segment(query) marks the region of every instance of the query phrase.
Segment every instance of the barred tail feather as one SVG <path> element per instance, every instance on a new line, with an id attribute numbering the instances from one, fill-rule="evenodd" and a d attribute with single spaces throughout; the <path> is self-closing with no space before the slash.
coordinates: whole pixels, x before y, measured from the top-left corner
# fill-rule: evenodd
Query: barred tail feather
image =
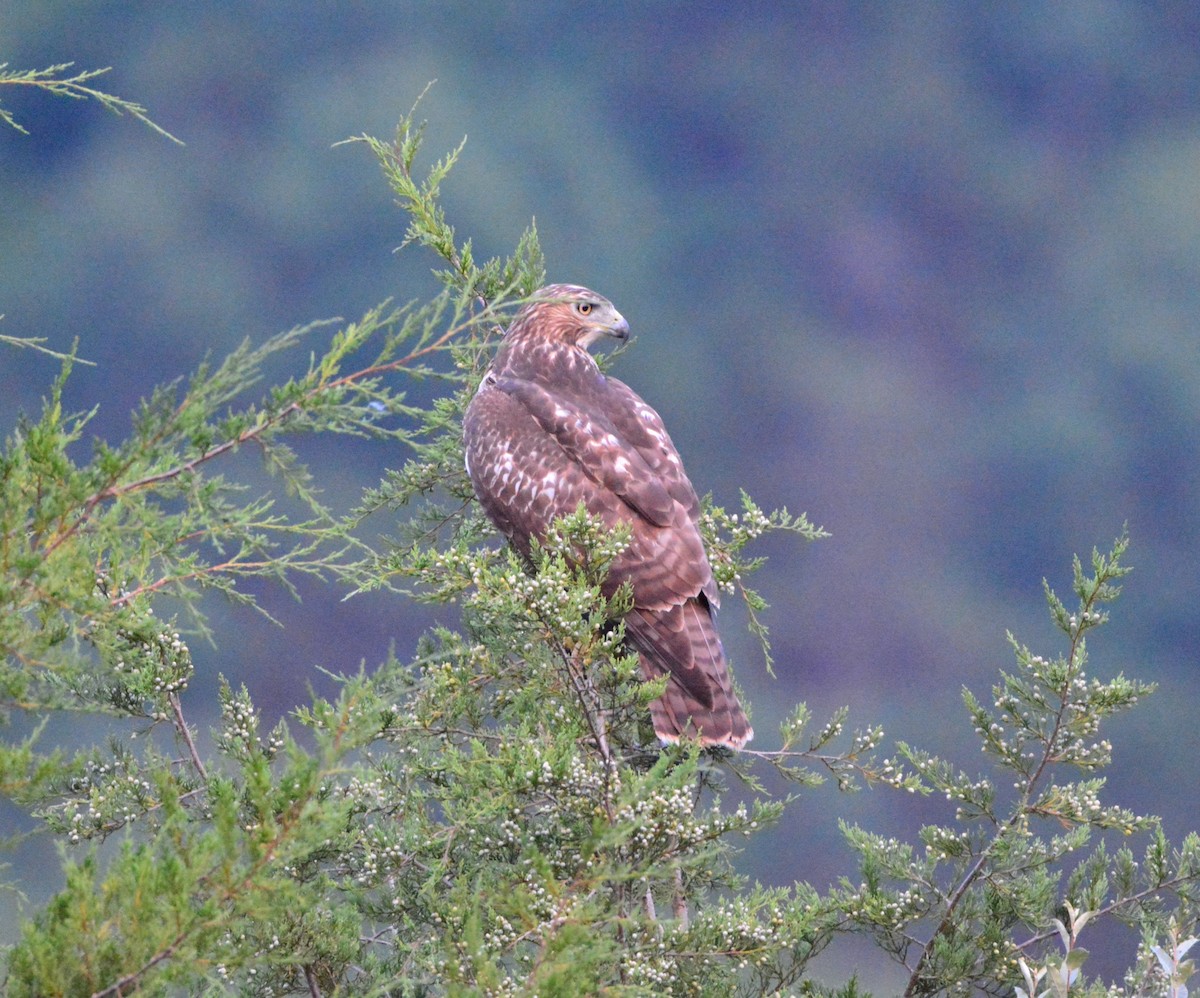
<path id="1" fill-rule="evenodd" d="M 665 742 L 675 742 L 683 738 L 699 738 L 702 744 L 740 749 L 753 737 L 753 731 L 734 690 L 721 643 L 706 602 L 693 598 L 682 604 L 660 609 L 635 608 L 626 618 L 627 635 L 639 652 L 643 675 L 649 680 L 668 673 L 672 676 L 662 697 L 650 705 L 656 735 Z"/>

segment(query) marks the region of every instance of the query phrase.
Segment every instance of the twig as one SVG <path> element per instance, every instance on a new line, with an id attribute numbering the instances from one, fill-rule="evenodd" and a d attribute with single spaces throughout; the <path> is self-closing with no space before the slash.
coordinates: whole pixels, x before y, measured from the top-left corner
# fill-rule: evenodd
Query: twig
<path id="1" fill-rule="evenodd" d="M 687 930 L 690 922 L 688 904 L 683 882 L 682 865 L 677 861 L 674 866 L 674 872 L 673 913 L 676 921 L 683 930 Z"/>
<path id="2" fill-rule="evenodd" d="M 1026 780 L 1020 805 L 998 831 L 947 898 L 944 916 L 924 946 L 913 968 L 904 993 L 905 998 L 917 994 L 920 981 L 937 939 L 946 933 L 951 926 L 954 912 L 989 860 L 994 849 L 1000 842 L 1004 833 L 1026 817 L 1030 811 L 1029 803 L 1037 783 L 1052 761 L 1053 749 L 1060 730 L 1067 704 L 1067 692 L 1074 679 L 1079 645 L 1084 630 L 1081 626 L 1072 632 L 1067 661 L 1069 666 L 1059 694 L 1061 700 L 1050 734 L 1043 736 L 1044 751 L 1038 764 Z M 1099 585 L 1088 597 L 1084 605 L 1085 616 L 1094 604 L 1099 593 Z"/>
<path id="3" fill-rule="evenodd" d="M 657 922 L 657 912 L 652 890 L 648 885 L 644 895 L 644 909 L 648 919 L 652 922 Z"/>
<path id="4" fill-rule="evenodd" d="M 91 998 L 107 998 L 124 995 L 126 989 L 136 990 L 139 979 L 146 973 L 162 962 L 173 956 L 178 946 L 187 937 L 187 930 L 179 934 L 171 943 L 152 957 L 137 970 L 120 978 L 102 990 L 92 993 Z"/>
<path id="5" fill-rule="evenodd" d="M 611 778 L 617 766 L 609 745 L 603 709 L 593 700 L 594 688 L 586 676 L 582 674 L 573 655 L 559 642 L 556 646 L 567 672 L 604 764 L 605 774 L 605 793 L 603 802 L 608 819 L 613 821 L 614 813 L 611 796 Z"/>
<path id="6" fill-rule="evenodd" d="M 354 384 L 374 375 L 392 372 L 410 365 L 415 361 L 442 348 L 477 320 L 471 319 L 453 325 L 432 342 L 388 363 L 366 367 L 331 381 L 318 383 L 302 397 L 293 401 L 277 412 L 265 414 L 256 424 L 247 428 L 236 436 L 204 451 L 190 460 L 131 482 L 121 483 L 115 481 L 94 493 L 83 504 L 82 510 L 73 523 L 55 536 L 45 547 L 45 554 L 49 555 L 79 531 L 90 520 L 93 510 L 102 503 L 151 486 L 174 480 L 204 464 L 244 445 L 256 441 L 269 431 L 283 424 L 292 415 L 303 410 L 306 403 L 328 391 Z M 177 407 L 180 412 L 186 405 L 186 399 Z"/>
<path id="7" fill-rule="evenodd" d="M 1123 898 L 1115 899 L 1108 904 L 1094 911 L 1093 917 L 1105 916 L 1119 910 L 1124 906 L 1154 897 L 1162 891 L 1172 889 L 1191 882 L 1195 882 L 1200 874 L 1189 877 L 1178 877 L 1165 881 Z M 1039 933 L 1016 945 L 1017 951 L 1026 951 L 1039 943 L 1058 936 L 1058 929 L 1051 929 Z"/>
<path id="8" fill-rule="evenodd" d="M 203 781 L 207 783 L 208 779 L 206 769 L 193 741 L 190 731 L 183 714 L 181 704 L 177 693 L 171 692 L 166 695 L 175 719 L 175 727 L 187 747 L 192 764 Z"/>

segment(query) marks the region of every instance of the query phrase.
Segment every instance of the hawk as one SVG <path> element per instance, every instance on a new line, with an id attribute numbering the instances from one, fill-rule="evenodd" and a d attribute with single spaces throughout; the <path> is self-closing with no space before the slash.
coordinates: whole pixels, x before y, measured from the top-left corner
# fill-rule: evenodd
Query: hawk
<path id="1" fill-rule="evenodd" d="M 699 501 L 659 414 L 625 384 L 602 373 L 587 348 L 604 337 L 628 338 L 629 324 L 608 300 L 585 287 L 557 284 L 541 288 L 516 315 L 464 416 L 465 464 L 476 495 L 491 521 L 528 558 L 533 538 L 542 538 L 554 520 L 583 506 L 611 528 L 625 522 L 631 529 L 630 545 L 614 561 L 603 588 L 608 597 L 626 580 L 631 584 L 634 606 L 625 619 L 627 641 L 638 651 L 642 674 L 648 679 L 670 675 L 665 693 L 650 706 L 654 730 L 664 743 L 697 737 L 702 744 L 740 749 L 754 735 L 733 687 L 714 618 L 720 599 L 698 527 Z"/>

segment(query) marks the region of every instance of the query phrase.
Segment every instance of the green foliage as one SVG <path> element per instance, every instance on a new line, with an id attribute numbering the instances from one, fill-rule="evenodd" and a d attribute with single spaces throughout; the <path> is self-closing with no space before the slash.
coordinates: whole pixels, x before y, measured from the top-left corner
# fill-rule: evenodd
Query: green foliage
<path id="1" fill-rule="evenodd" d="M 86 85 L 92 80 L 108 72 L 111 67 L 95 70 L 85 70 L 69 76 L 65 74 L 74 65 L 70 62 L 51 66 L 44 69 L 19 71 L 7 70 L 8 63 L 0 63 L 0 86 L 20 86 L 29 87 L 58 96 L 79 100 L 93 99 L 118 116 L 128 114 L 164 137 L 181 145 L 180 141 L 149 118 L 145 108 L 138 104 Z M 0 121 L 25 134 L 29 134 L 4 107 L 0 105 Z"/>
<path id="2" fill-rule="evenodd" d="M 1122 535 L 1107 556 L 1093 551 L 1091 576 L 1075 560 L 1073 590 L 1080 603 L 1071 612 L 1048 585 L 1044 586 L 1050 614 L 1068 642 L 1065 653 L 1052 659 L 1037 655 L 1011 638 L 1018 669 L 993 687 L 990 708 L 966 689 L 962 695 L 977 736 L 1007 781 L 964 773 L 948 762 L 901 743 L 891 771 L 911 771 L 923 792 L 941 795 L 954 806 L 954 824 L 921 828 L 919 848 L 848 826 L 845 833 L 862 860 L 861 882 L 844 881 L 841 898 L 851 919 L 871 932 L 910 972 L 907 994 L 934 994 L 947 990 L 990 991 L 1024 982 L 1030 993 L 1048 981 L 1049 994 L 1085 993 L 1081 969 L 1088 952 L 1075 945 L 1080 931 L 1098 915 L 1112 915 L 1137 925 L 1155 939 L 1168 928 L 1169 896 L 1176 898 L 1175 917 L 1194 925 L 1200 838 L 1193 835 L 1172 855 L 1155 818 L 1102 802 L 1103 779 L 1072 775 L 1097 771 L 1110 763 L 1112 745 L 1096 735 L 1106 718 L 1137 703 L 1154 686 L 1117 677 L 1107 682 L 1088 676 L 1085 634 L 1109 621 L 1104 606 L 1118 597 L 1128 539 Z M 1067 864 L 1100 833 L 1112 830 L 1123 837 L 1146 831 L 1153 835 L 1140 868 L 1124 843 L 1111 857 L 1103 839 L 1072 868 Z M 1055 956 L 1050 943 L 1058 938 L 1065 954 Z M 1067 924 L 1057 915 L 1060 906 L 1070 915 Z M 1033 933 L 1021 941 L 1020 926 Z"/>
<path id="3" fill-rule="evenodd" d="M 582 508 L 561 520 L 527 562 L 496 544 L 462 470 L 460 417 L 507 316 L 545 277 L 532 227 L 509 258 L 477 263 L 446 218 L 437 195 L 462 147 L 416 177 L 421 131 L 410 113 L 390 143 L 363 136 L 409 219 L 406 241 L 434 251 L 440 288 L 427 302 L 377 308 L 343 329 L 299 328 L 233 354 L 149 395 L 126 442 L 80 454 L 91 413 L 64 412 L 62 388 L 76 359 L 68 353 L 39 418 L 17 423 L 0 454 L 0 692 L 8 712 L 38 722 L 34 735 L 0 744 L 0 789 L 62 843 L 64 880 L 52 902 L 29 919 L 4 963 L 11 995 L 168 994 L 862 994 L 855 980 L 827 989 L 809 975 L 809 961 L 841 932 L 867 932 L 909 972 L 908 993 L 1101 994 L 1084 976 L 1080 936 L 1104 915 L 1135 925 L 1144 940 L 1125 987 L 1182 995 L 1192 967 L 1200 838 L 1172 848 L 1155 821 L 1103 800 L 1103 771 L 1112 752 L 1099 727 L 1152 690 L 1121 675 L 1105 682 L 1088 674 L 1085 635 L 1106 623 L 1128 541 L 1074 569 L 1075 610 L 1045 590 L 1067 650 L 1047 659 L 1013 641 L 1017 664 L 984 701 L 964 691 L 966 710 L 995 772 L 974 775 L 908 744 L 876 760 L 885 733 L 876 726 L 846 736 L 846 710 L 814 730 L 802 704 L 780 728 L 780 748 L 740 753 L 656 744 L 647 714 L 663 682 L 644 683 L 622 639 L 629 592 L 602 595 L 605 572 L 629 538 L 606 530 Z M 248 692 L 223 683 L 212 749 L 201 751 L 190 724 L 191 642 L 210 635 L 198 597 L 208 589 L 253 607 L 247 581 L 266 577 L 288 587 L 302 575 L 460 608 L 460 628 L 434 627 L 409 657 L 339 676 L 336 697 L 315 699 L 267 733 Z M 953 812 L 903 841 L 844 824 L 862 870 L 833 888 L 748 886 L 736 871 L 737 844 L 779 819 L 791 801 L 767 794 L 756 775 L 765 766 L 807 789 L 823 781 L 945 798 Z M 721 589 L 741 597 L 769 664 L 763 600 L 747 583 L 762 560 L 747 549 L 767 531 L 823 536 L 804 516 L 764 512 L 744 493 L 737 514 L 704 500 L 703 528 Z M 387 438 L 408 458 L 346 514 L 329 508 L 288 440 L 319 432 Z M 45 720 L 62 712 L 106 714 L 115 735 L 105 744 L 42 748 Z M 313 350 L 301 374 L 249 400 L 268 360 L 305 342 Z M 231 455 L 252 447 L 279 487 L 253 495 L 232 475 Z M 446 391 L 430 405 L 411 404 L 394 385 L 434 377 Z M 377 551 L 360 529 L 383 515 L 400 519 L 397 538 Z M 1124 841 L 1145 839 L 1140 863 Z"/>

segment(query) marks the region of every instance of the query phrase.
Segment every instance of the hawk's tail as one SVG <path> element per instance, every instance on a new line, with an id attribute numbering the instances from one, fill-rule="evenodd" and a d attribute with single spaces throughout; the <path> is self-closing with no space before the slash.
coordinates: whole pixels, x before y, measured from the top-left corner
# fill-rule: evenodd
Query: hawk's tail
<path id="1" fill-rule="evenodd" d="M 626 618 L 626 634 L 639 652 L 643 675 L 649 680 L 669 673 L 672 677 L 663 696 L 651 704 L 651 715 L 656 734 L 665 742 L 676 742 L 682 737 L 698 737 L 703 745 L 718 745 L 740 750 L 753 736 L 753 731 L 733 688 L 723 650 L 707 603 L 694 597 L 681 604 L 662 609 L 635 608 Z"/>

